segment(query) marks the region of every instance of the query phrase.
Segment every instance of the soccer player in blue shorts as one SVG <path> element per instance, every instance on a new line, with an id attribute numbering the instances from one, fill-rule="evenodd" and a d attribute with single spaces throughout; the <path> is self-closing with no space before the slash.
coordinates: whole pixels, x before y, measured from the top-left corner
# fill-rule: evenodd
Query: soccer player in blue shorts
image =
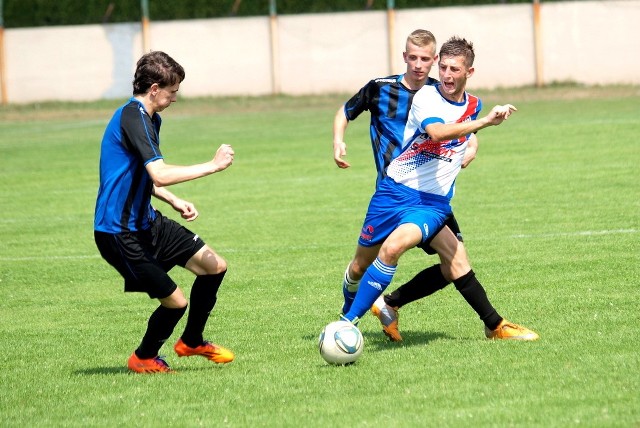
<path id="1" fill-rule="evenodd" d="M 334 122 L 334 160 L 339 167 L 347 169 L 350 165 L 342 158 L 346 153 L 346 145 L 343 141 L 348 122 L 355 119 L 366 109 L 371 113 L 371 138 L 378 175 L 378 184 L 386 177 L 389 164 L 401 153 L 404 130 L 414 94 L 425 85 L 435 85 L 438 81 L 428 77 L 432 64 L 437 60 L 435 37 L 427 30 L 416 30 L 409 35 L 403 55 L 407 68 L 406 74 L 371 80 L 337 112 Z M 462 241 L 462 236 L 455 218 L 452 214 L 430 239 L 417 245 L 430 255 L 438 245 L 441 262 L 422 271 L 411 280 L 389 295 L 380 296 L 371 307 L 372 311 L 381 321 L 384 333 L 393 341 L 402 341 L 398 328 L 398 309 L 404 305 L 434 293 L 452 282 L 485 324 L 486 337 L 533 340 L 538 337 L 534 332 L 503 319 L 491 305 L 484 290 L 471 269 Z M 377 251 L 359 247 L 353 260 L 348 266 L 343 279 L 343 292 L 345 299 L 343 314 L 348 312 L 364 271 L 374 261 Z M 474 159 L 477 148 L 476 134 L 471 134 L 460 167 L 465 167 Z M 430 245 L 434 239 L 436 244 Z"/>
<path id="2" fill-rule="evenodd" d="M 234 359 L 234 354 L 229 350 L 204 340 L 203 330 L 217 299 L 217 293 L 227 269 L 226 261 L 211 248 L 197 235 L 175 221 L 164 216 L 151 205 L 152 196 L 168 204 L 189 223 L 198 217 L 198 212 L 192 203 L 181 199 L 168 190 L 167 186 L 199 178 L 225 170 L 233 163 L 234 152 L 231 146 L 224 144 L 219 147 L 211 160 L 200 164 L 182 166 L 167 164 L 161 152 L 159 135 L 161 122 L 159 113 L 176 101 L 180 84 L 185 78 L 184 68 L 164 52 L 156 51 L 144 55 L 138 60 L 133 83 L 133 96 L 122 106 L 116 110 L 105 131 L 102 141 L 100 159 L 100 183 L 95 210 L 94 229 L 95 242 L 103 258 L 118 271 L 124 279 L 124 291 L 129 292 L 146 292 L 150 298 L 158 299 L 160 304 L 149 318 L 146 332 L 140 344 L 128 359 L 128 369 L 140 373 L 172 372 L 169 366 L 159 354 L 160 349 L 187 310 L 188 302 L 183 293 L 167 273 L 175 266 L 182 266 L 196 275 L 190 294 L 190 305 L 185 330 L 173 348 L 179 357 L 198 355 L 217 363 L 228 363 Z"/>

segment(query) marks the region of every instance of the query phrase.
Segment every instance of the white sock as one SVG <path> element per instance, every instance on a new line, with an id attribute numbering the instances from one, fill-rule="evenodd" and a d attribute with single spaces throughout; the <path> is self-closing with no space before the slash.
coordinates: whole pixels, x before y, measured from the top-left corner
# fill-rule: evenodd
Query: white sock
<path id="1" fill-rule="evenodd" d="M 347 289 L 350 293 L 354 293 L 357 292 L 358 288 L 359 288 L 360 280 L 355 281 L 350 277 L 349 273 L 349 269 L 351 265 L 349 265 L 346 270 L 344 276 L 343 283 L 343 287 Z"/>

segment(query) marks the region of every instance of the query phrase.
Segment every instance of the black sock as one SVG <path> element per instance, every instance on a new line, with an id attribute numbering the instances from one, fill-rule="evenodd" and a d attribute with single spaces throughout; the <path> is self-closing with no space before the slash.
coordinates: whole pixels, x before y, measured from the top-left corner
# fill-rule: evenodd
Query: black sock
<path id="1" fill-rule="evenodd" d="M 217 293 L 226 272 L 213 275 L 203 275 L 197 276 L 192 287 L 190 298 L 190 307 L 184 332 L 181 337 L 184 343 L 190 347 L 196 347 L 202 345 L 204 341 L 203 334 L 204 329 L 209 316 L 215 305 L 217 298 Z"/>
<path id="2" fill-rule="evenodd" d="M 153 358 L 157 356 L 160 349 L 163 344 L 171 335 L 175 327 L 187 309 L 186 306 L 182 308 L 168 308 L 161 305 L 153 312 L 148 321 L 148 327 L 140 345 L 135 352 L 139 358 L 144 359 Z"/>
<path id="3" fill-rule="evenodd" d="M 468 303 L 476 312 L 487 328 L 494 330 L 503 319 L 492 306 L 488 298 L 484 289 L 475 276 L 472 269 L 468 273 L 453 281 L 456 288 Z"/>
<path id="4" fill-rule="evenodd" d="M 409 303 L 432 294 L 446 287 L 449 283 L 443 276 L 440 268 L 440 264 L 437 264 L 421 271 L 413 278 L 408 282 L 402 285 L 390 294 L 384 296 L 385 303 L 390 306 L 399 308 Z"/>

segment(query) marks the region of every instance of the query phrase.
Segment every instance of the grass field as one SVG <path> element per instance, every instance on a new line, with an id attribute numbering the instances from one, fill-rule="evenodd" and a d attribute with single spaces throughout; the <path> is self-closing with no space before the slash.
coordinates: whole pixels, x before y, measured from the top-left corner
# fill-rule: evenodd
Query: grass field
<path id="1" fill-rule="evenodd" d="M 186 164 L 206 161 L 221 143 L 232 143 L 237 154 L 234 165 L 223 173 L 174 187 L 174 192 L 197 205 L 201 217 L 190 226 L 229 261 L 229 269 L 205 336 L 234 350 L 238 359 L 227 366 L 214 366 L 202 358 L 178 359 L 170 349 L 184 325 L 182 320 L 164 351 L 177 375 L 133 375 L 126 371 L 126 360 L 139 341 L 156 302 L 140 294 L 123 294 L 121 278 L 97 254 L 92 233 L 100 138 L 112 111 L 123 101 L 82 104 L 51 104 L 0 107 L 0 341 L 0 426 L 102 426 L 361 427 L 507 427 L 640 427 L 640 307 L 638 286 L 640 282 L 639 88 L 558 87 L 481 93 L 487 108 L 498 102 L 513 102 L 520 110 L 505 125 L 481 131 L 479 157 L 459 176 L 454 206 L 474 269 L 501 315 L 538 331 L 542 339 L 531 344 L 484 340 L 483 325 L 452 286 L 401 310 L 402 345 L 388 342 L 371 315 L 360 321 L 366 347 L 357 365 L 333 368 L 322 361 L 315 345 L 322 326 L 336 319 L 341 303 L 340 278 L 353 251 L 375 178 L 365 116 L 352 124 L 348 132 L 350 170 L 340 170 L 333 165 L 331 129 L 333 114 L 346 97 L 225 99 L 181 100 L 163 114 L 162 148 L 168 163 Z M 403 256 L 391 290 L 437 259 L 415 250 Z M 193 277 L 178 269 L 171 274 L 187 292 Z M 177 218 L 169 208 L 156 204 L 164 213 Z"/>

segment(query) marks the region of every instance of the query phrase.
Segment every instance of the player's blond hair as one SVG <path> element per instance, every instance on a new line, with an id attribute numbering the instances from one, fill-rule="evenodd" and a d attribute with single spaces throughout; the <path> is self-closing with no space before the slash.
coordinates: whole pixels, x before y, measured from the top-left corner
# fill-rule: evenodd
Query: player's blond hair
<path id="1" fill-rule="evenodd" d="M 434 35 L 430 31 L 421 29 L 417 29 L 412 32 L 407 38 L 406 44 L 411 43 L 419 47 L 423 47 L 433 43 L 435 49 L 436 43 L 436 39 Z"/>

